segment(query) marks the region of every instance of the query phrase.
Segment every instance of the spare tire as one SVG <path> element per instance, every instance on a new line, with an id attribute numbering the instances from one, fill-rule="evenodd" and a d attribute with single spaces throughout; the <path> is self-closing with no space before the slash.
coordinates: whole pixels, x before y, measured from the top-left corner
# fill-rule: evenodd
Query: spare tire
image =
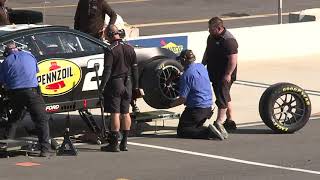
<path id="1" fill-rule="evenodd" d="M 311 102 L 307 94 L 303 89 L 296 85 L 289 83 L 278 83 L 271 86 L 265 90 L 260 99 L 259 106 L 259 110 L 260 116 L 265 124 L 274 131 L 278 133 L 292 133 L 304 127 L 310 117 L 311 111 Z"/>
<path id="2" fill-rule="evenodd" d="M 43 16 L 42 12 L 35 11 L 29 10 L 10 10 L 8 14 L 9 16 L 10 23 L 19 24 L 31 24 L 42 23 L 43 21 Z"/>
<path id="3" fill-rule="evenodd" d="M 161 109 L 165 109 L 169 108 L 169 104 L 178 98 L 179 92 L 179 74 L 183 71 L 183 67 L 178 61 L 170 59 L 159 59 L 146 64 L 142 73 L 141 80 L 141 85 L 145 93 L 144 97 L 144 101 L 150 106 L 154 108 Z"/>

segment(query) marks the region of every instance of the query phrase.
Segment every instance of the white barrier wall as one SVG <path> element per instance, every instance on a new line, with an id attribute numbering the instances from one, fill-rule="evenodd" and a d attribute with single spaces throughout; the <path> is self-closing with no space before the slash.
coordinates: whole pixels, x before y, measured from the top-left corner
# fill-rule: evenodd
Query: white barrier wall
<path id="1" fill-rule="evenodd" d="M 239 61 L 264 60 L 269 60 L 303 56 L 316 54 L 320 54 L 320 23 L 319 22 L 309 22 L 275 25 L 259 26 L 229 29 L 232 34 L 236 37 L 239 45 Z M 184 36 L 188 36 L 188 48 L 193 50 L 199 62 L 202 60 L 203 55 L 206 45 L 206 41 L 209 33 L 205 30 L 200 32 L 195 32 L 170 34 L 140 37 L 136 39 L 144 39 L 164 37 Z"/>

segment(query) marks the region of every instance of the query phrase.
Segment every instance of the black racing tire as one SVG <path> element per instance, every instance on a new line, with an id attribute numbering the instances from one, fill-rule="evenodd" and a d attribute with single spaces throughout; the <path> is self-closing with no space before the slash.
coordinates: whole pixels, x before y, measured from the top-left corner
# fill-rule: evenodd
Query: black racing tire
<path id="1" fill-rule="evenodd" d="M 35 11 L 29 10 L 10 10 L 8 14 L 9 14 L 9 17 L 10 23 L 19 24 L 31 24 L 42 23 L 43 21 L 43 16 L 42 12 Z"/>
<path id="2" fill-rule="evenodd" d="M 178 98 L 179 92 L 179 74 L 183 71 L 183 67 L 178 61 L 171 59 L 160 59 L 151 62 L 145 66 L 144 70 L 141 77 L 141 85 L 145 93 L 143 98 L 146 103 L 150 106 L 157 109 L 165 109 L 169 108 L 169 104 Z"/>
<path id="3" fill-rule="evenodd" d="M 303 128 L 308 121 L 310 117 L 311 111 L 311 103 L 310 99 L 307 94 L 303 89 L 296 85 L 289 83 L 283 82 L 272 85 L 264 91 L 260 99 L 259 104 L 259 110 L 260 116 L 265 124 L 274 131 L 278 133 L 293 133 Z"/>

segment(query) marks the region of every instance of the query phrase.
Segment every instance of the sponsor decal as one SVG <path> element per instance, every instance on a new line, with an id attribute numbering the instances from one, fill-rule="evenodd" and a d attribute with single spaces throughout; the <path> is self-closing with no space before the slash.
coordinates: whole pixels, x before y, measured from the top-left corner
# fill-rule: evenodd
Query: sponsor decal
<path id="1" fill-rule="evenodd" d="M 48 59 L 42 61 L 38 63 L 39 71 L 37 75 L 38 82 L 41 89 L 43 95 L 46 96 L 56 96 L 65 94 L 69 92 L 76 87 L 79 83 L 81 79 L 82 75 L 81 68 L 77 65 L 71 61 L 64 59 Z"/>
<path id="2" fill-rule="evenodd" d="M 188 36 L 175 36 L 173 37 L 162 37 L 158 38 L 142 39 L 132 40 L 128 41 L 128 43 L 134 46 L 149 47 L 160 47 L 168 49 L 178 55 L 180 54 L 182 50 L 187 49 Z"/>
<path id="3" fill-rule="evenodd" d="M 46 106 L 46 111 L 49 112 L 57 112 L 59 110 L 60 106 L 58 105 L 48 105 L 50 106 Z"/>

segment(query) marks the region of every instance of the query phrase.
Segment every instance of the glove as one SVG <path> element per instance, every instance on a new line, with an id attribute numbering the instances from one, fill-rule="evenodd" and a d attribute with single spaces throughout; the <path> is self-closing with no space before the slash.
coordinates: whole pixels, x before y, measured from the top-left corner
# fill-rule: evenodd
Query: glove
<path id="1" fill-rule="evenodd" d="M 102 101 L 104 100 L 104 97 L 102 93 L 99 93 L 99 100 Z"/>
<path id="2" fill-rule="evenodd" d="M 143 89 L 135 88 L 137 89 L 133 89 L 132 95 L 132 99 L 134 99 L 134 100 L 138 98 L 140 98 L 144 96 L 144 92 Z"/>

